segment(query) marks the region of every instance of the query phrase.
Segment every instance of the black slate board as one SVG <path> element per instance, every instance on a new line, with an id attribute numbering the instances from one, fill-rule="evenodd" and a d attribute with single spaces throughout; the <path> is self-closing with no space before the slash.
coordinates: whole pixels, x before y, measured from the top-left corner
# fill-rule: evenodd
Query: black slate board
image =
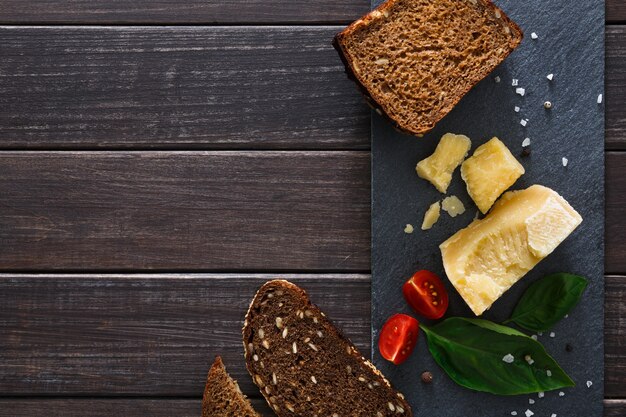
<path id="1" fill-rule="evenodd" d="M 389 316 L 397 312 L 413 314 L 401 296 L 401 284 L 417 269 L 428 269 L 444 276 L 438 244 L 472 221 L 477 210 L 467 194 L 457 169 L 447 195 L 458 195 L 468 210 L 454 219 L 445 213 L 431 231 L 420 231 L 424 212 L 431 203 L 444 197 L 431 185 L 417 176 L 414 170 L 416 162 L 432 153 L 440 137 L 446 132 L 463 133 L 473 139 L 472 151 L 494 135 L 503 140 L 516 156 L 520 156 L 522 140 L 528 136 L 532 140 L 531 157 L 519 158 L 527 171 L 511 189 L 521 189 L 535 183 L 553 188 L 566 198 L 584 219 L 582 225 L 552 254 L 494 304 L 484 317 L 496 321 L 506 319 L 523 290 L 533 281 L 551 272 L 566 271 L 589 277 L 590 284 L 581 302 L 571 314 L 554 328 L 555 338 L 545 334 L 538 338 L 576 383 L 576 387 L 564 390 L 564 397 L 550 391 L 540 400 L 537 395 L 502 397 L 470 391 L 454 384 L 436 364 L 428 352 L 425 337 L 422 333 L 415 352 L 407 362 L 397 367 L 383 360 L 374 348 L 373 361 L 407 397 L 417 416 L 510 416 L 513 410 L 521 417 L 528 408 L 537 416 L 602 416 L 603 382 L 603 330 L 604 124 L 604 104 L 596 104 L 604 88 L 604 1 L 533 0 L 525 1 L 500 0 L 496 2 L 525 32 L 524 42 L 503 64 L 471 91 L 451 113 L 422 139 L 395 132 L 387 121 L 373 112 L 372 139 L 372 333 L 374 345 L 378 343 L 378 331 Z M 448 316 L 457 315 L 472 317 L 472 313 L 445 278 L 451 296 Z M 423 370 L 433 371 L 435 381 L 427 386 L 419 380 Z M 524 98 L 516 94 L 511 78 L 519 79 L 519 86 L 527 89 Z M 407 222 L 415 226 L 415 232 L 409 236 L 402 231 Z M 547 99 L 555 106 L 549 111 L 542 107 Z M 527 128 L 520 125 L 521 118 L 529 118 Z M 567 157 L 570 163 L 563 168 L 562 157 Z M 552 83 L 545 78 L 550 73 L 555 74 Z M 537 32 L 539 39 L 531 40 L 531 32 Z M 565 348 L 567 342 L 574 348 L 570 353 Z M 494 81 L 495 76 L 502 78 L 500 84 Z M 522 109 L 518 114 L 514 110 L 515 105 Z"/>

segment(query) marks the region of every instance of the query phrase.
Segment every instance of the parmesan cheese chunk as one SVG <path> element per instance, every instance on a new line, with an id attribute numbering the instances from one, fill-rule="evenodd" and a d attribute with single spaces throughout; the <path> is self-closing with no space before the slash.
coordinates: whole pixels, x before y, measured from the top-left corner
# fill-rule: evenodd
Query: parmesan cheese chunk
<path id="1" fill-rule="evenodd" d="M 464 160 L 471 146 L 471 140 L 466 136 L 446 133 L 441 139 L 432 155 L 424 159 L 417 164 L 416 169 L 418 176 L 429 181 L 442 193 L 446 193 L 448 187 L 451 181 L 453 172 Z"/>
<path id="2" fill-rule="evenodd" d="M 507 147 L 498 138 L 494 138 L 477 148 L 473 155 L 464 162 L 461 167 L 461 175 L 467 186 L 467 191 L 482 213 L 486 213 L 501 194 L 512 185 L 525 171 L 523 167 L 511 153 Z"/>
<path id="3" fill-rule="evenodd" d="M 438 220 L 440 216 L 440 204 L 438 201 L 430 205 L 424 216 L 424 219 L 421 228 L 423 230 L 427 230 L 431 228 Z"/>
<path id="4" fill-rule="evenodd" d="M 459 231 L 440 245 L 445 270 L 448 278 L 475 314 L 479 316 L 486 310 L 506 291 L 560 244 L 583 220 L 564 198 L 554 191 L 541 185 L 534 185 L 524 190 L 507 192 L 493 207 L 490 213 L 483 219 L 474 221 L 467 227 Z"/>

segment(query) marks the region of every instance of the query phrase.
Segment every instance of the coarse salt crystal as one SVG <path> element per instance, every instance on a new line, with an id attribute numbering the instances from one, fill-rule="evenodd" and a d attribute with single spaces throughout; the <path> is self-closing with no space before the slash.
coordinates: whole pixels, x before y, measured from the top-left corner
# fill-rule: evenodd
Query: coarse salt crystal
<path id="1" fill-rule="evenodd" d="M 568 159 L 565 157 L 563 157 L 562 160 L 562 164 L 565 168 L 568 164 Z M 550 337 L 554 337 L 553 334 L 554 333 L 553 331 L 550 335 Z"/>
<path id="2" fill-rule="evenodd" d="M 516 93 L 520 95 L 520 96 L 524 96 L 525 94 L 525 89 L 523 88 L 517 88 L 516 91 Z"/>
<path id="3" fill-rule="evenodd" d="M 501 78 L 499 76 L 495 76 L 494 79 L 496 83 L 500 83 L 501 82 Z"/>
<path id="4" fill-rule="evenodd" d="M 556 337 L 555 336 L 555 332 L 552 332 L 548 335 L 552 338 Z M 566 165 L 566 163 L 563 164 Z"/>
<path id="5" fill-rule="evenodd" d="M 589 389 L 592 385 L 592 381 L 588 380 L 586 383 L 586 384 Z"/>
<path id="6" fill-rule="evenodd" d="M 551 416 L 552 417 L 557 417 L 557 414 L 556 413 L 552 413 Z"/>
<path id="7" fill-rule="evenodd" d="M 506 354 L 502 359 L 503 362 L 508 363 L 513 363 L 514 359 L 514 357 L 513 355 L 509 353 L 510 354 Z"/>
<path id="8" fill-rule="evenodd" d="M 599 94 L 597 99 L 597 103 L 600 104 L 601 104 L 603 99 L 603 95 L 601 94 Z"/>
<path id="9" fill-rule="evenodd" d="M 512 79 L 512 86 L 518 86 L 518 79 Z"/>
<path id="10" fill-rule="evenodd" d="M 567 313 L 564 317 L 564 318 L 568 318 L 569 316 Z"/>
<path id="11" fill-rule="evenodd" d="M 538 35 L 534 32 L 531 33 L 531 38 L 534 39 L 538 39 Z"/>
<path id="12" fill-rule="evenodd" d="M 525 138 L 522 143 L 522 147 L 525 147 L 530 146 L 531 143 L 530 138 Z"/>
<path id="13" fill-rule="evenodd" d="M 516 106 L 514 108 L 515 112 L 519 112 L 520 111 L 520 107 Z"/>
<path id="14" fill-rule="evenodd" d="M 529 404 L 535 404 L 535 400 L 534 400 L 531 398 L 529 398 Z"/>
<path id="15" fill-rule="evenodd" d="M 552 372 L 549 370 L 547 370 L 546 373 L 548 377 L 551 377 L 552 376 Z"/>
<path id="16" fill-rule="evenodd" d="M 545 394 L 543 391 L 539 391 L 541 392 L 538 392 L 538 398 L 543 398 Z"/>
<path id="17" fill-rule="evenodd" d="M 525 412 L 526 417 L 530 417 L 535 414 L 529 409 L 528 408 Z"/>
<path id="18" fill-rule="evenodd" d="M 538 338 L 536 334 L 532 334 L 534 335 L 531 335 L 531 337 L 533 340 L 537 340 Z"/>
<path id="19" fill-rule="evenodd" d="M 565 396 L 565 393 L 562 391 L 561 391 L 557 394 L 561 397 Z"/>
<path id="20" fill-rule="evenodd" d="M 546 75 L 546 78 L 551 81 L 552 81 L 553 77 L 554 79 L 554 74 L 550 74 Z"/>
<path id="21" fill-rule="evenodd" d="M 517 416 L 517 411 L 511 411 L 510 415 L 511 414 L 513 416 Z"/>
<path id="22" fill-rule="evenodd" d="M 520 121 L 520 123 L 522 126 L 526 126 L 527 124 L 527 120 L 523 119 Z"/>

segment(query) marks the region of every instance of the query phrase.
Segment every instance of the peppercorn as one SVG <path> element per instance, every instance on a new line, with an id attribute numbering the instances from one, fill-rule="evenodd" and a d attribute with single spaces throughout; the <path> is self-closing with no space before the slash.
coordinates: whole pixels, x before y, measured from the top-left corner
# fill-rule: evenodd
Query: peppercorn
<path id="1" fill-rule="evenodd" d="M 530 156 L 531 152 L 531 150 L 530 145 L 529 145 L 522 148 L 521 156 L 524 157 Z"/>
<path id="2" fill-rule="evenodd" d="M 433 375 L 432 373 L 428 371 L 424 371 L 421 375 L 421 379 L 423 383 L 431 383 L 433 379 Z"/>
<path id="3" fill-rule="evenodd" d="M 571 344 L 567 343 L 565 347 L 565 350 L 568 352 L 572 352 L 573 350 L 573 348 Z"/>

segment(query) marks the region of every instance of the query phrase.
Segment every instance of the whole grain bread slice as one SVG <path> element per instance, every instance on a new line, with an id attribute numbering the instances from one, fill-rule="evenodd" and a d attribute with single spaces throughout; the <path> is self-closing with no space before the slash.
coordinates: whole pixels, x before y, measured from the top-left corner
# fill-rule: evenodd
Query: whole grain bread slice
<path id="1" fill-rule="evenodd" d="M 393 389 L 381 373 L 368 361 L 364 359 L 357 349 L 330 321 L 318 307 L 311 303 L 305 291 L 292 283 L 282 280 L 266 282 L 258 291 L 251 304 L 244 323 L 243 338 L 247 368 L 262 394 L 279 417 L 305 416 L 310 417 L 355 417 L 412 416 L 411 410 L 403 395 Z"/>
<path id="2" fill-rule="evenodd" d="M 208 374 L 203 397 L 202 406 L 202 417 L 262 417 L 255 412 L 250 403 L 240 390 L 238 384 L 230 376 L 227 372 L 220 356 L 217 356 Z"/>
<path id="3" fill-rule="evenodd" d="M 519 27 L 489 0 L 387 0 L 376 9 L 359 19 L 335 36 L 333 43 L 344 63 L 349 77 L 355 81 L 371 106 L 381 114 L 385 113 L 398 129 L 411 134 L 420 135 L 432 129 L 460 100 L 471 88 L 496 68 L 521 42 L 523 34 Z"/>

